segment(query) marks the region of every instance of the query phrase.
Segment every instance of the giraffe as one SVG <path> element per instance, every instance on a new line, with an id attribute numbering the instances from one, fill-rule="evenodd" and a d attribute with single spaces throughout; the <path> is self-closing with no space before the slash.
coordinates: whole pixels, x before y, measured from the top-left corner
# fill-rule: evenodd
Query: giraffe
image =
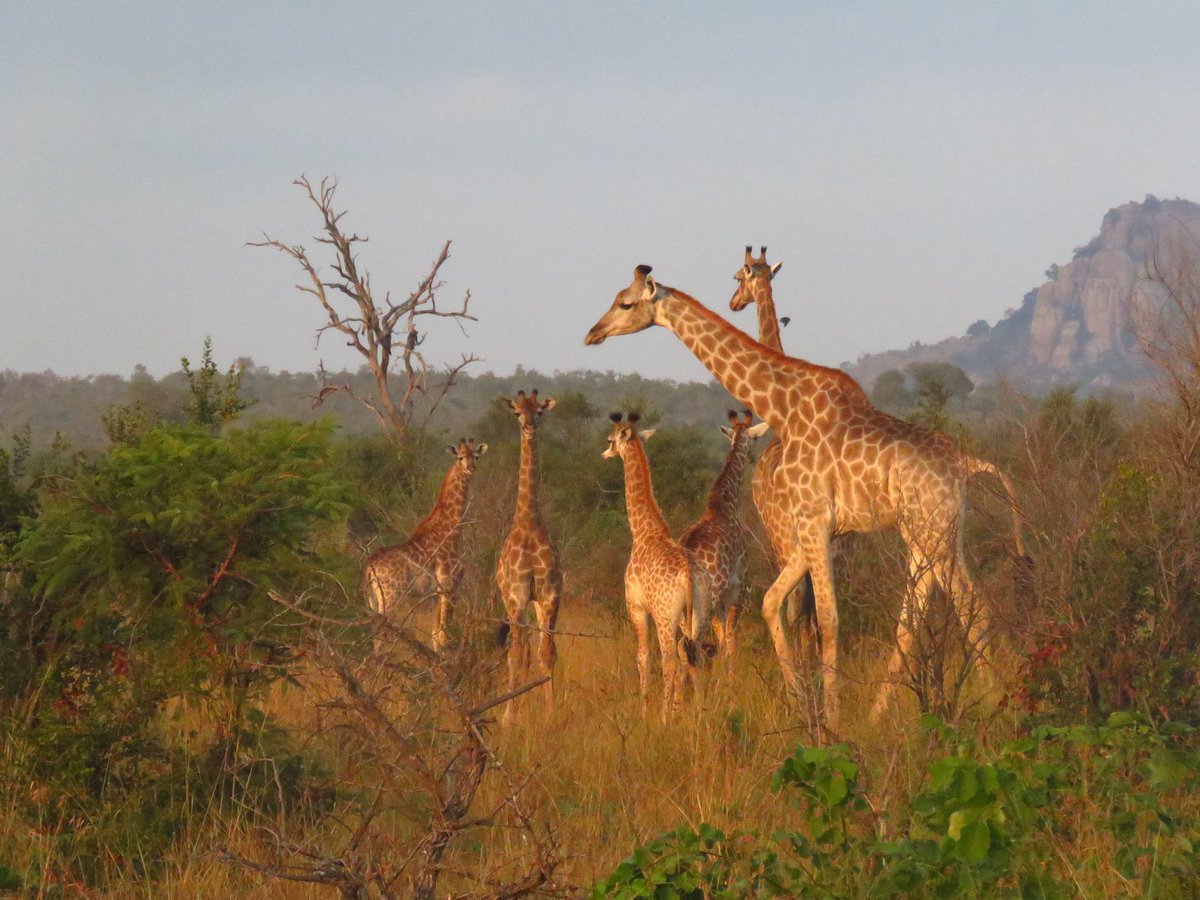
<path id="1" fill-rule="evenodd" d="M 637 266 L 630 286 L 618 292 L 610 308 L 589 331 L 584 343 L 595 346 L 611 336 L 635 333 L 658 324 L 674 333 L 739 402 L 753 410 L 781 437 L 782 451 L 775 478 L 785 492 L 796 542 L 779 575 L 764 595 L 763 610 L 785 680 L 794 696 L 800 696 L 797 674 L 781 618 L 781 603 L 807 571 L 812 574 L 820 632 L 825 721 L 831 731 L 838 729 L 838 615 L 831 573 L 830 538 L 836 534 L 898 528 L 907 546 L 914 590 L 907 595 L 897 629 L 897 643 L 872 714 L 882 712 L 914 637 L 909 626 L 924 611 L 936 580 L 950 596 L 974 647 L 984 650 L 988 619 L 974 604 L 974 591 L 962 560 L 961 532 L 965 479 L 976 472 L 999 476 L 1014 512 L 1014 533 L 1018 553 L 1024 555 L 1011 480 L 992 465 L 963 453 L 947 436 L 894 418 L 875 408 L 857 382 L 844 372 L 786 356 L 751 339 L 690 296 L 655 282 L 649 266 Z"/>
<path id="2" fill-rule="evenodd" d="M 637 668 L 644 715 L 649 706 L 649 625 L 653 619 L 659 642 L 663 676 L 663 693 L 660 717 L 663 722 L 682 696 L 685 678 L 694 682 L 696 652 L 708 629 L 711 589 L 706 572 L 680 543 L 672 538 L 653 493 L 650 470 L 643 443 L 655 433 L 655 429 L 637 430 L 638 415 L 632 412 L 624 424 L 620 412 L 609 416 L 613 424 L 603 458 L 621 457 L 624 469 L 626 502 L 632 541 L 631 552 L 624 579 L 627 610 L 637 639 Z"/>
<path id="3" fill-rule="evenodd" d="M 547 709 L 554 711 L 553 674 L 557 655 L 554 632 L 563 585 L 563 579 L 556 551 L 542 519 L 537 499 L 538 480 L 535 436 L 539 417 L 555 408 L 556 402 L 552 396 L 540 401 L 536 388 L 528 396 L 522 389 L 515 399 L 501 398 L 517 419 L 520 431 L 520 461 L 516 505 L 511 527 L 501 549 L 496 572 L 496 581 L 507 612 L 509 688 L 515 691 L 522 676 L 527 680 L 530 664 L 529 632 L 525 622 L 527 608 L 532 606 L 540 635 L 538 653 L 542 670 L 551 680 L 546 683 Z M 507 703 L 503 718 L 505 725 L 514 720 L 516 700 Z"/>
<path id="4" fill-rule="evenodd" d="M 453 601 L 462 575 L 460 544 L 463 518 L 467 504 L 469 482 L 477 461 L 487 450 L 487 444 L 462 438 L 445 449 L 454 459 L 445 476 L 433 509 L 419 524 L 407 540 L 400 544 L 381 548 L 370 555 L 365 562 L 362 586 L 372 610 L 381 615 L 389 615 L 397 603 L 406 596 L 422 597 L 437 593 L 437 609 L 432 641 L 434 649 L 440 651 L 445 645 Z"/>
<path id="5" fill-rule="evenodd" d="M 764 450 L 755 465 L 752 477 L 752 499 L 768 535 L 777 571 L 793 550 L 794 532 L 788 525 L 786 494 L 773 480 L 782 454 L 782 440 L 776 435 Z M 730 310 L 739 311 L 752 303 L 756 304 L 760 343 L 783 354 L 781 330 L 774 303 L 772 281 L 783 265 L 779 262 L 772 266 L 767 263 L 765 246 L 760 247 L 760 257 L 754 258 L 751 246 L 746 246 L 744 264 L 734 275 L 739 284 L 730 301 Z M 801 580 L 806 588 L 803 599 L 791 593 L 785 604 L 789 622 L 793 623 L 798 619 L 802 621 L 801 633 L 809 646 L 817 647 L 815 612 L 810 575 Z M 836 542 L 830 552 L 836 557 Z"/>
<path id="6" fill-rule="evenodd" d="M 710 490 L 706 508 L 700 519 L 683 533 L 679 541 L 691 554 L 694 560 L 708 572 L 712 587 L 711 623 L 718 647 L 730 665 L 735 651 L 735 627 L 741 611 L 740 598 L 746 566 L 746 545 L 743 525 L 738 512 L 743 474 L 755 439 L 767 430 L 766 424 L 751 425 L 752 417 L 747 410 L 741 418 L 732 410 L 727 414 L 731 426 L 720 429 L 730 439 L 731 447 L 725 462 Z"/>

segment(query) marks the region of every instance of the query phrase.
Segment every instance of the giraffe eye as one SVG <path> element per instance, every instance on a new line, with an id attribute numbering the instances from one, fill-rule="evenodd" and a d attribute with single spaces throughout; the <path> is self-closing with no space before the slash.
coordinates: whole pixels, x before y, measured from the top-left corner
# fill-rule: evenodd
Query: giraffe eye
<path id="1" fill-rule="evenodd" d="M 623 302 L 619 304 L 620 309 L 627 310 L 633 308 L 633 303 Z"/>

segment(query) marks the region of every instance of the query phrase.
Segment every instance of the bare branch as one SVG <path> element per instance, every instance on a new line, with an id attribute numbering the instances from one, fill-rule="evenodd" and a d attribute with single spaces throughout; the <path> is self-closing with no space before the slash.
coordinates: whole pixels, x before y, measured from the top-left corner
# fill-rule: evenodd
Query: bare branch
<path id="1" fill-rule="evenodd" d="M 329 267 L 337 277 L 325 279 L 302 245 L 288 245 L 265 234 L 260 242 L 247 242 L 253 247 L 271 247 L 293 258 L 307 279 L 295 288 L 317 299 L 328 321 L 317 330 L 317 345 L 325 332 L 333 329 L 346 337 L 346 344 L 365 360 L 374 381 L 374 394 L 370 399 L 357 395 L 344 384 L 333 387 L 368 407 L 395 443 L 403 442 L 413 421 L 415 396 L 425 393 L 430 365 L 419 349 L 426 336 L 415 327 L 418 315 L 455 319 L 461 331 L 464 320 L 478 321 L 469 311 L 470 291 L 466 293 L 460 309 L 440 310 L 437 304 L 441 268 L 450 257 L 451 241 L 446 241 L 426 274 L 411 293 L 400 302 L 393 302 L 389 292 L 379 305 L 374 298 L 369 271 L 360 267 L 354 248 L 369 238 L 342 229 L 341 222 L 346 212 L 333 206 L 338 181 L 324 178 L 315 187 L 304 175 L 292 182 L 302 189 L 321 217 L 322 231 L 312 239 L 333 252 Z M 477 357 L 465 355 L 435 398 L 434 406 L 454 383 L 454 375 Z M 318 398 L 324 398 L 329 385 L 322 365 L 323 386 Z M 398 375 L 400 385 L 392 384 L 393 374 Z M 345 311 L 337 304 L 349 305 Z"/>

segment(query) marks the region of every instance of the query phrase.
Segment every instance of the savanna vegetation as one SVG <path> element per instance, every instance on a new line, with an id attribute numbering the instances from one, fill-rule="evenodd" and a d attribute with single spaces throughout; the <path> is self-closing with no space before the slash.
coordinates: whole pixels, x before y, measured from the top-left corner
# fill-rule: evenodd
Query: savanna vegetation
<path id="1" fill-rule="evenodd" d="M 719 432 L 727 404 L 718 389 L 602 376 L 473 376 L 413 368 L 411 400 L 342 428 L 334 416 L 281 416 L 256 392 L 253 366 L 216 367 L 211 348 L 164 385 L 143 374 L 135 395 L 116 395 L 96 419 L 103 441 L 39 441 L 17 430 L 0 451 L 0 890 L 23 896 L 294 897 L 1195 896 L 1200 890 L 1200 659 L 1200 296 L 1189 259 L 1174 255 L 1149 274 L 1163 282 L 1169 313 L 1146 350 L 1163 372 L 1162 393 L 1134 406 L 1063 390 L 1033 398 L 995 386 L 969 416 L 957 411 L 980 390 L 943 371 L 910 372 L 881 387 L 910 417 L 939 426 L 1010 473 L 1018 487 L 1032 568 L 1013 564 L 1009 510 L 985 479 L 972 486 L 967 553 L 996 625 L 991 665 L 975 667 L 952 612 L 937 605 L 922 624 L 899 703 L 877 724 L 866 718 L 888 658 L 907 575 L 899 541 L 889 534 L 851 539 L 835 564 L 842 622 L 843 732 L 821 743 L 813 704 L 789 699 L 755 606 L 773 574 L 748 496 L 743 515 L 755 534 L 737 658 L 708 665 L 698 696 L 665 726 L 642 713 L 621 585 L 629 543 L 619 462 L 600 459 L 611 408 L 637 409 L 660 430 L 648 447 L 658 501 L 676 534 L 698 517 L 727 445 Z M 566 573 L 553 715 L 535 691 L 509 700 L 493 568 L 513 510 L 518 432 L 499 395 L 536 387 L 558 400 L 538 430 L 543 511 Z M 402 539 L 429 509 L 448 462 L 443 445 L 461 432 L 491 445 L 473 477 L 464 545 L 467 562 L 448 651 L 434 654 L 415 627 L 431 614 L 417 601 L 411 618 L 369 616 L 359 590 L 362 559 L 373 548 Z M 360 381 L 336 392 L 352 411 L 379 386 L 369 365 Z M 519 703 L 518 722 L 500 727 L 501 702 Z"/>

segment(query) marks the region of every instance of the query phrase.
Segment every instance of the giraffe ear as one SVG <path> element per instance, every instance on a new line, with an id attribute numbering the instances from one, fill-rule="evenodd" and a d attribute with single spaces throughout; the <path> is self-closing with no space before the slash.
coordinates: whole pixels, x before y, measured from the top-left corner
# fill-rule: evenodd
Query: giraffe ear
<path id="1" fill-rule="evenodd" d="M 555 408 L 556 404 L 556 399 L 553 397 L 548 397 L 542 404 L 542 409 L 545 411 L 551 411 Z"/>
<path id="2" fill-rule="evenodd" d="M 457 456 L 457 447 L 454 445 L 446 445 L 446 452 L 450 455 Z"/>
<path id="3" fill-rule="evenodd" d="M 488 449 L 488 444 L 484 442 L 477 444 L 475 456 L 480 457 L 486 453 Z"/>
<path id="4" fill-rule="evenodd" d="M 656 297 L 658 291 L 658 287 L 655 281 L 651 276 L 647 275 L 642 297 L 644 299 L 653 301 Z"/>
<path id="5" fill-rule="evenodd" d="M 643 442 L 649 440 L 656 432 L 658 428 L 652 428 L 639 432 L 638 435 Z"/>
<path id="6" fill-rule="evenodd" d="M 766 433 L 770 427 L 767 422 L 761 422 L 746 429 L 745 433 L 752 439 L 756 439 Z"/>
<path id="7" fill-rule="evenodd" d="M 782 267 L 782 262 L 778 262 L 770 269 L 772 279 Z"/>
<path id="8" fill-rule="evenodd" d="M 721 426 L 720 429 L 723 434 L 728 438 L 732 440 L 734 436 L 733 430 L 725 426 Z"/>

